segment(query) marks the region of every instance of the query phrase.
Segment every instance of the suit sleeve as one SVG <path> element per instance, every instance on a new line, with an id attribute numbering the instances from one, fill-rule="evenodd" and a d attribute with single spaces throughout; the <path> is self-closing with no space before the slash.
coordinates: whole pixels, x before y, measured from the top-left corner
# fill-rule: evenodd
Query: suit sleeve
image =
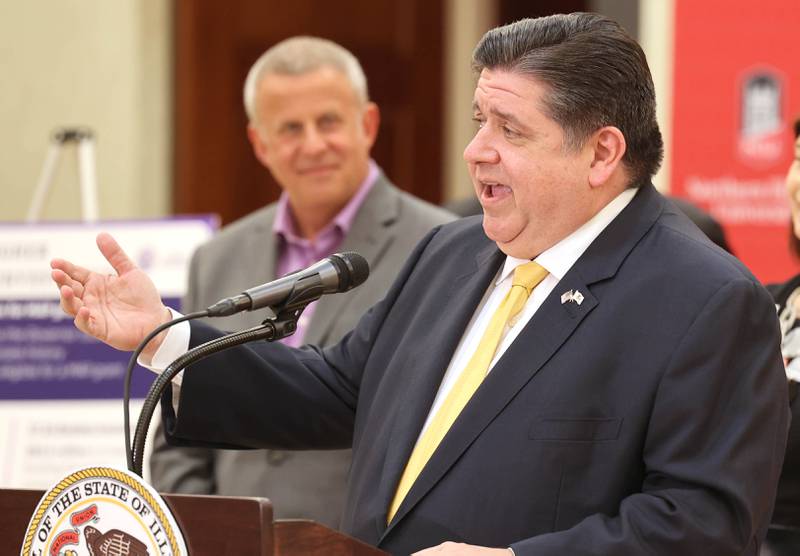
<path id="1" fill-rule="evenodd" d="M 338 343 L 326 349 L 309 346 L 292 348 L 279 343 L 256 342 L 230 349 L 202 360 L 184 370 L 178 416 L 173 412 L 172 389 L 166 389 L 161 401 L 162 415 L 168 443 L 179 446 L 201 446 L 226 449 L 259 448 L 296 450 L 315 449 L 342 449 L 351 447 L 361 379 L 374 343 L 393 304 L 415 267 L 417 261 L 439 228 L 434 228 L 415 248 L 384 299 L 367 311 L 353 330 Z M 221 336 L 220 332 L 205 324 L 194 321 L 190 348 Z"/>
<path id="2" fill-rule="evenodd" d="M 686 332 L 663 375 L 656 393 L 643 450 L 644 479 L 641 492 L 632 493 L 621 502 L 617 515 L 591 515 L 569 530 L 543 535 L 511 544 L 517 556 L 552 554 L 586 555 L 591 554 L 756 554 L 771 515 L 786 442 L 789 420 L 787 385 L 779 350 L 779 333 L 774 307 L 766 291 L 755 283 L 744 279 L 729 283 L 714 294 Z"/>
<path id="3" fill-rule="evenodd" d="M 208 448 L 174 447 L 167 444 L 162 422 L 159 418 L 153 438 L 153 449 L 150 461 L 151 482 L 159 492 L 179 492 L 185 494 L 216 494 L 217 488 L 214 472 L 214 451 Z M 186 313 L 198 310 L 199 306 L 198 296 L 199 292 L 198 277 L 198 267 L 202 247 L 191 257 L 186 294 L 182 300 L 181 309 Z"/>

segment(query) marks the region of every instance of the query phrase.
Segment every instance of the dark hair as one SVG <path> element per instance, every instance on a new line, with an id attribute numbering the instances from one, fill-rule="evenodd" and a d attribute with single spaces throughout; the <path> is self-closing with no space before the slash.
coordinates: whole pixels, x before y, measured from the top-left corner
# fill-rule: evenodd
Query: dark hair
<path id="1" fill-rule="evenodd" d="M 522 20 L 490 30 L 482 37 L 473 54 L 473 68 L 477 73 L 484 69 L 502 69 L 530 76 L 543 83 L 550 90 L 541 109 L 563 128 L 569 148 L 579 148 L 590 134 L 604 126 L 611 125 L 618 127 L 624 135 L 627 145 L 623 161 L 630 171 L 633 185 L 638 185 L 652 177 L 659 168 L 663 155 L 663 143 L 656 119 L 654 86 L 644 53 L 638 43 L 615 22 L 601 15 L 588 13 L 572 13 Z"/>

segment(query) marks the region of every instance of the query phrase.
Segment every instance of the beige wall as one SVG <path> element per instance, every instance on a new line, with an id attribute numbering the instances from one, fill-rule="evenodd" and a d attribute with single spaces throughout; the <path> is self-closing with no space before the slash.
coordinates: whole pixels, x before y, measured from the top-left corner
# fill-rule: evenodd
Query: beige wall
<path id="1" fill-rule="evenodd" d="M 675 0 L 640 0 L 639 23 L 639 39 L 648 60 L 655 87 L 657 106 L 657 116 L 665 147 L 665 154 L 661 169 L 654 178 L 653 183 L 661 191 L 667 193 L 669 189 L 670 177 L 669 173 L 671 149 L 672 100 L 674 43 L 674 20 Z"/>
<path id="2" fill-rule="evenodd" d="M 474 135 L 475 127 L 471 119 L 473 94 L 476 81 L 470 65 L 473 50 L 484 33 L 497 24 L 494 3 L 484 0 L 447 0 L 446 5 L 447 15 L 446 30 L 445 121 L 443 150 L 445 158 L 443 166 L 444 185 L 444 201 L 470 197 L 475 193 L 462 155 L 465 148 Z"/>
<path id="3" fill-rule="evenodd" d="M 47 150 L 52 129 L 66 125 L 85 125 L 96 133 L 96 163 L 100 219 L 160 216 L 169 212 L 169 182 L 171 154 L 170 76 L 171 70 L 170 3 L 165 0 L 71 0 L 67 2 L 29 0 L 0 3 L 0 66 L 3 76 L 0 97 L 0 179 L 4 200 L 0 205 L 0 221 L 24 220 Z M 76 219 L 80 217 L 77 158 L 73 147 L 63 150 L 53 184 L 53 191 L 44 207 L 43 219 Z"/>

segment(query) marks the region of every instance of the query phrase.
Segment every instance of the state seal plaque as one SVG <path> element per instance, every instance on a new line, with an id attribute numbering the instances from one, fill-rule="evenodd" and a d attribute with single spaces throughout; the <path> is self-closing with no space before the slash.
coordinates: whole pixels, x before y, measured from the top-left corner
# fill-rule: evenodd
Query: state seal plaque
<path id="1" fill-rule="evenodd" d="M 186 556 L 188 552 L 183 537 L 168 507 L 158 493 L 137 476 L 127 471 L 106 467 L 92 467 L 74 471 L 47 491 L 37 506 L 26 531 L 20 556 Z"/>

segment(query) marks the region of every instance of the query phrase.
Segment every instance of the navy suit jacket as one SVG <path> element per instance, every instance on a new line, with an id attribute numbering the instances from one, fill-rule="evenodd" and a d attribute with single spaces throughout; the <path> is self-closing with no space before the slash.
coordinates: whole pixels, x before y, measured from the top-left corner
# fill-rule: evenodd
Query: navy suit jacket
<path id="1" fill-rule="evenodd" d="M 185 372 L 177 420 L 169 403 L 161 403 L 170 440 L 225 447 L 339 448 L 352 444 L 354 454 L 342 530 L 395 554 L 405 554 L 449 540 L 496 547 L 512 546 L 518 556 L 540 554 L 755 554 L 769 522 L 785 446 L 789 413 L 775 308 L 769 296 L 741 263 L 714 246 L 650 185 L 645 185 L 617 218 L 595 240 L 556 287 L 483 382 L 439 446 L 388 526 L 385 520 L 390 500 L 457 344 L 505 256 L 483 234 L 479 216 L 438 227 L 419 244 L 388 293 L 339 344 L 325 350 L 254 344 L 209 358 Z M 219 335 L 200 323 L 192 327 L 192 346 Z M 579 290 L 584 298 L 581 304 L 560 300 L 566 290 Z"/>

